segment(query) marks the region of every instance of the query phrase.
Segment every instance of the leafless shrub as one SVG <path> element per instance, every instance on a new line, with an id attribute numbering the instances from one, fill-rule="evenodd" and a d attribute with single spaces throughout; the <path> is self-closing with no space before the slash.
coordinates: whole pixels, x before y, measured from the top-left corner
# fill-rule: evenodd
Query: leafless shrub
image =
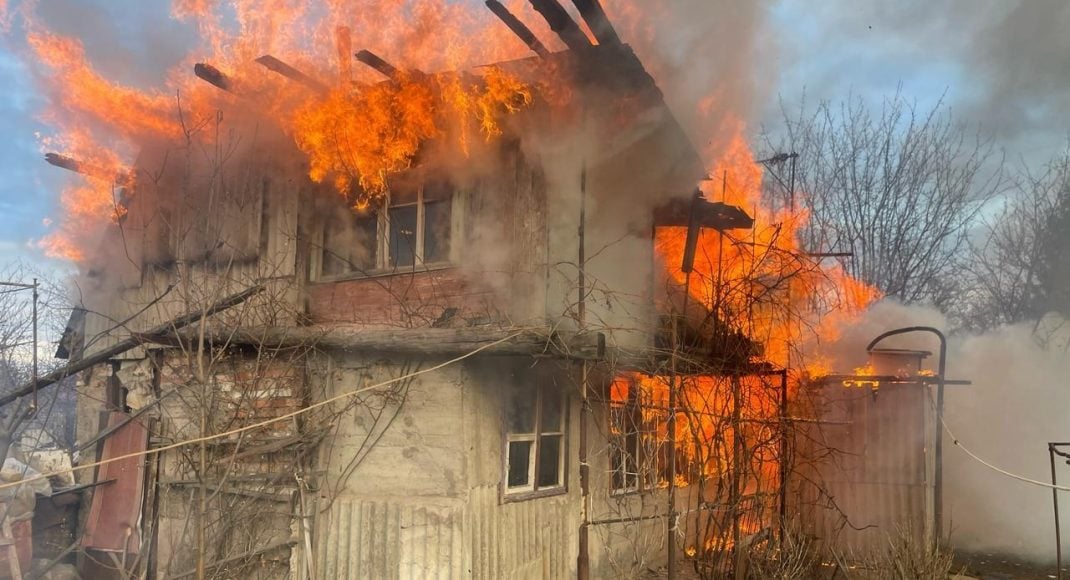
<path id="1" fill-rule="evenodd" d="M 750 576 L 759 579 L 790 580 L 811 578 L 815 577 L 819 561 L 813 537 L 806 534 L 795 524 L 786 525 L 779 542 L 772 539 L 753 545 L 748 555 Z"/>
<path id="2" fill-rule="evenodd" d="M 843 575 L 849 579 L 880 580 L 946 580 L 950 574 L 953 564 L 953 553 L 913 532 L 911 525 L 898 528 L 896 535 L 889 536 L 886 547 L 858 555 L 834 552 L 836 562 Z"/>

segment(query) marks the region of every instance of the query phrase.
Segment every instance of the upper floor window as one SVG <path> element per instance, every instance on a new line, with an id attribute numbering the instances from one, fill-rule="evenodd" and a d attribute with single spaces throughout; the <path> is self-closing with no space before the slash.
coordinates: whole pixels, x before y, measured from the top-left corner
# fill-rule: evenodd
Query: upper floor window
<path id="1" fill-rule="evenodd" d="M 418 185 L 393 187 L 379 209 L 341 211 L 329 217 L 324 224 L 319 269 L 319 277 L 332 277 L 352 274 L 367 275 L 401 272 L 450 263 L 454 212 L 454 188 L 446 181 L 430 181 Z"/>

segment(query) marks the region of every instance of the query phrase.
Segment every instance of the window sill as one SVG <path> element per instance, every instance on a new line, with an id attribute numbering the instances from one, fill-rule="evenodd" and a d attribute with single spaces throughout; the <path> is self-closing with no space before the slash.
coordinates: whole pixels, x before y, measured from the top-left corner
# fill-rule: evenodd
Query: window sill
<path id="1" fill-rule="evenodd" d="M 349 281 L 363 280 L 405 276 L 412 276 L 427 273 L 437 272 L 459 268 L 456 264 L 449 262 L 438 263 L 425 265 L 418 268 L 412 268 L 404 270 L 393 269 L 389 270 L 374 270 L 329 276 L 319 276 L 309 282 L 312 284 L 325 284 Z"/>
<path id="2" fill-rule="evenodd" d="M 624 498 L 636 496 L 644 496 L 652 494 L 662 489 L 666 489 L 668 488 L 649 487 L 644 488 L 623 490 L 617 490 L 611 489 L 609 494 L 611 498 Z"/>
<path id="3" fill-rule="evenodd" d="M 537 499 L 566 495 L 568 492 L 567 485 L 530 492 L 506 492 L 502 494 L 502 503 L 508 503 L 519 502 Z"/>

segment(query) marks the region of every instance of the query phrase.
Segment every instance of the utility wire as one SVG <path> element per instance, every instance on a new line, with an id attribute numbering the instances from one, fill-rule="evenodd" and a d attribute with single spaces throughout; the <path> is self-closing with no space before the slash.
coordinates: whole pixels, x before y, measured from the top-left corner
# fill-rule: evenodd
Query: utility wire
<path id="1" fill-rule="evenodd" d="M 434 366 L 362 388 L 353 391 L 349 391 L 278 417 L 273 418 L 225 432 L 178 442 L 161 447 L 131 453 L 83 465 L 74 466 L 69 470 L 60 470 L 51 472 L 14 482 L 0 484 L 0 491 L 25 484 L 70 472 L 76 472 L 127 459 L 157 454 L 177 448 L 232 436 L 260 428 L 295 417 L 346 398 L 384 387 L 447 367 L 460 362 L 488 349 L 521 336 L 523 332 L 518 332 L 487 344 L 467 353 Z"/>
<path id="2" fill-rule="evenodd" d="M 937 419 L 952 441 L 954 445 L 962 450 L 969 457 L 987 468 L 1003 475 L 1019 481 L 1044 488 L 1062 491 L 1070 491 L 1070 487 L 1067 486 L 1055 485 L 1016 474 L 1001 468 L 985 460 L 977 455 L 961 443 L 938 412 Z M 929 399 L 932 405 L 931 393 Z"/>

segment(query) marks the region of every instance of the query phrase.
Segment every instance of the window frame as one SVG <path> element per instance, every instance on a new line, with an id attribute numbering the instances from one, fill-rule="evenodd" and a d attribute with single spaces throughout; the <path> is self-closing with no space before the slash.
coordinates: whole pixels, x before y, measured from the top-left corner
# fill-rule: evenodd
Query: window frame
<path id="1" fill-rule="evenodd" d="M 535 392 L 534 433 L 510 433 L 509 417 L 504 412 L 502 418 L 502 478 L 499 486 L 501 502 L 506 503 L 568 494 L 569 412 L 570 398 L 566 390 L 559 387 L 555 384 L 547 384 L 542 380 L 533 385 L 519 385 L 517 390 L 508 394 L 509 398 L 502 407 L 508 409 L 517 392 Z M 542 438 L 547 437 L 560 437 L 558 464 L 559 483 L 551 486 L 540 486 L 538 482 L 538 465 L 541 458 Z M 511 442 L 532 442 L 532 451 L 529 455 L 528 464 L 529 483 L 522 487 L 510 487 L 508 483 Z M 560 396 L 561 414 L 559 431 L 543 431 L 542 418 L 544 398 L 548 392 Z"/>
<path id="2" fill-rule="evenodd" d="M 658 440 L 658 430 L 662 422 L 667 421 L 667 412 L 663 418 L 660 411 L 651 405 L 644 405 L 642 388 L 635 380 L 627 380 L 628 392 L 626 401 L 622 403 L 614 402 L 611 397 L 607 401 L 606 425 L 609 436 L 607 476 L 609 492 L 614 497 L 654 492 L 661 487 L 661 463 L 663 447 L 668 443 Z M 634 454 L 631 458 L 635 468 L 633 486 L 616 487 L 618 470 L 613 459 L 619 457 L 616 464 L 626 466 L 630 450 L 628 440 L 629 434 L 634 437 Z M 654 419 L 649 421 L 643 418 L 643 407 L 649 407 L 656 412 Z M 618 417 L 623 418 L 624 428 L 618 432 L 614 423 Z M 626 470 L 623 475 L 626 483 L 628 474 Z"/>
<path id="3" fill-rule="evenodd" d="M 395 194 L 388 190 L 378 207 L 374 209 L 376 229 L 374 246 L 374 266 L 366 270 L 355 270 L 333 274 L 324 274 L 325 253 L 330 251 L 327 244 L 327 228 L 324 220 L 320 220 L 316 237 L 318 241 L 312 252 L 314 282 L 325 282 L 408 274 L 452 268 L 457 266 L 459 233 L 463 228 L 461 209 L 465 195 L 463 191 L 451 185 L 448 195 L 440 199 L 426 200 L 425 191 L 432 180 L 421 180 L 410 191 L 415 190 L 415 199 L 392 204 Z M 392 266 L 390 213 L 393 208 L 416 207 L 416 240 L 413 252 L 413 264 L 404 266 Z M 445 203 L 450 209 L 448 239 L 449 247 L 445 260 L 425 262 L 427 215 L 427 203 Z M 397 186 L 397 192 L 405 191 L 406 185 Z"/>

